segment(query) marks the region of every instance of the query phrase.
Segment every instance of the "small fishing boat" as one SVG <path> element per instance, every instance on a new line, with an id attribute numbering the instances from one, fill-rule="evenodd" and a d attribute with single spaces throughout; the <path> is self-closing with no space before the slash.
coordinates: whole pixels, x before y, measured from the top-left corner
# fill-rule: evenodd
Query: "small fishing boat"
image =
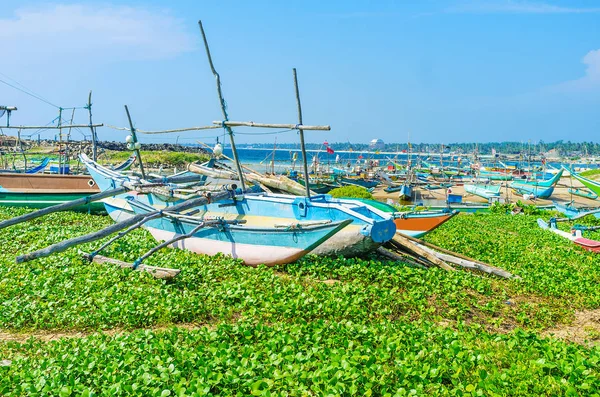
<path id="1" fill-rule="evenodd" d="M 578 208 L 574 206 L 572 202 L 566 204 L 562 204 L 557 202 L 553 202 L 554 209 L 558 211 L 570 219 L 576 219 L 581 218 L 588 215 L 594 215 L 595 217 L 600 219 L 600 208 Z"/>
<path id="2" fill-rule="evenodd" d="M 50 158 L 44 158 L 40 163 L 40 164 L 34 167 L 27 169 L 23 172 L 22 170 L 10 170 L 8 169 L 0 170 L 0 173 L 15 173 L 36 174 L 42 172 L 43 172 L 50 162 Z"/>
<path id="3" fill-rule="evenodd" d="M 458 213 L 458 211 L 450 211 L 445 209 L 440 211 L 426 211 L 398 212 L 394 213 L 394 222 L 396 225 L 396 233 L 402 234 L 417 238 L 421 237 L 445 223 Z"/>
<path id="4" fill-rule="evenodd" d="M 551 178 L 546 180 L 536 181 L 517 181 L 513 182 L 509 185 L 516 193 L 524 196 L 526 195 L 530 195 L 536 198 L 545 199 L 549 198 L 552 194 L 555 186 L 558 182 L 562 176 L 562 170 L 555 175 Z"/>
<path id="5" fill-rule="evenodd" d="M 501 185 L 482 184 L 465 184 L 464 187 L 465 192 L 487 199 L 501 196 L 500 195 Z"/>
<path id="6" fill-rule="evenodd" d="M 570 175 L 574 178 L 576 179 L 592 192 L 597 195 L 600 195 L 600 182 L 593 180 L 587 178 L 579 174 L 572 170 L 570 170 Z M 563 166 L 563 170 L 569 171 L 568 169 Z"/>
<path id="7" fill-rule="evenodd" d="M 571 194 L 586 198 L 588 199 L 595 200 L 598 198 L 598 194 L 586 189 L 574 188 L 569 188 L 568 191 Z"/>
<path id="8" fill-rule="evenodd" d="M 390 185 L 383 189 L 385 193 L 391 193 L 398 192 L 402 189 L 404 185 Z"/>
<path id="9" fill-rule="evenodd" d="M 513 175 L 504 172 L 494 171 L 482 170 L 478 173 L 481 178 L 485 178 L 490 180 L 501 181 L 509 181 L 513 179 Z"/>
<path id="10" fill-rule="evenodd" d="M 220 218 L 228 220 L 247 220 L 245 227 L 271 227 L 274 223 L 283 224 L 327 221 L 336 222 L 351 219 L 352 223 L 348 225 L 312 251 L 316 255 L 352 256 L 364 254 L 372 251 L 393 237 L 396 228 L 391 215 L 368 205 L 351 200 L 335 199 L 328 195 L 317 195 L 305 197 L 260 192 L 241 195 L 230 203 L 213 203 L 194 209 L 207 218 Z M 138 194 L 131 192 L 103 199 L 106 210 L 115 221 L 121 221 L 136 214 L 131 205 L 131 197 L 144 204 L 151 205 L 156 209 L 164 210 L 183 201 L 154 194 Z M 121 185 L 123 180 L 132 181 L 132 177 L 126 176 L 95 163 L 85 155 L 81 155 L 82 160 L 102 191 L 108 190 Z"/>
<path id="11" fill-rule="evenodd" d="M 170 245 L 174 248 L 186 249 L 199 254 L 214 255 L 221 253 L 243 261 L 245 265 L 255 266 L 263 264 L 269 266 L 291 263 L 309 253 L 335 234 L 351 223 L 351 219 L 333 222 L 329 220 L 298 222 L 274 217 L 270 219 L 262 216 L 259 223 L 263 226 L 254 225 L 222 223 L 216 227 L 199 228 L 207 218 L 204 214 L 197 214 L 195 210 L 191 210 L 189 214 L 183 213 L 176 216 L 170 216 L 153 219 L 145 223 L 144 227 L 148 230 L 157 241 L 168 241 L 183 235 L 191 234 L 191 236 L 178 241 Z M 129 201 L 136 214 L 147 214 L 154 211 L 153 207 L 134 199 Z"/>
<path id="12" fill-rule="evenodd" d="M 376 200 L 364 199 L 351 199 L 367 204 L 380 210 L 392 214 L 394 218 L 394 222 L 396 226 L 396 233 L 407 235 L 418 238 L 423 236 L 446 222 L 459 212 L 444 208 L 439 210 L 417 211 L 399 211 L 394 207 L 388 204 Z"/>
<path id="13" fill-rule="evenodd" d="M 400 200 L 410 201 L 412 198 L 413 189 L 411 185 L 409 184 L 404 184 L 400 186 L 402 187 L 401 188 L 398 196 Z"/>
<path id="14" fill-rule="evenodd" d="M 337 179 L 343 185 L 350 185 L 363 187 L 368 189 L 373 188 L 379 185 L 379 181 L 371 179 L 356 177 L 350 177 L 342 176 Z"/>
<path id="15" fill-rule="evenodd" d="M 577 229 L 573 229 L 569 232 L 563 231 L 557 228 L 556 219 L 552 218 L 548 223 L 543 220 L 538 218 L 537 222 L 540 228 L 551 231 L 552 232 L 571 241 L 576 244 L 588 251 L 595 252 L 600 252 L 600 242 L 582 237 L 581 230 Z"/>
<path id="16" fill-rule="evenodd" d="M 93 179 L 88 175 L 59 175 L 37 174 L 24 174 L 0 173 L 0 206 L 15 207 L 44 208 L 91 195 L 100 191 Z M 91 203 L 78 209 L 94 212 L 102 211 L 103 207 L 101 203 Z"/>
<path id="17" fill-rule="evenodd" d="M 134 163 L 136 161 L 137 157 L 135 154 L 131 154 L 124 162 L 112 168 L 115 171 L 124 171 L 129 170 Z"/>

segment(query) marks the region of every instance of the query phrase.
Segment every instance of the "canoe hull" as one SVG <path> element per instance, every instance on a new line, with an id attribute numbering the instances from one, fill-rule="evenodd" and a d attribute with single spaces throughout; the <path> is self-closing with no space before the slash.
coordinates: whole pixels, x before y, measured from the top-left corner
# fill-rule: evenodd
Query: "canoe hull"
<path id="1" fill-rule="evenodd" d="M 0 206 L 9 207 L 25 207 L 39 209 L 48 207 L 88 196 L 100 192 L 99 188 L 90 176 L 82 175 L 75 176 L 36 174 L 25 174 L 3 173 L 0 177 Z M 75 209 L 81 211 L 99 212 L 103 211 L 102 203 L 92 203 Z"/>
<path id="2" fill-rule="evenodd" d="M 458 213 L 457 212 L 431 213 L 423 212 L 425 213 L 412 213 L 397 217 L 393 220 L 396 226 L 396 233 L 402 234 L 418 238 L 423 236 L 446 222 Z"/>
<path id="3" fill-rule="evenodd" d="M 399 194 L 399 199 L 404 200 L 410 201 L 412 198 L 412 186 L 408 185 L 402 185 Z"/>
<path id="4" fill-rule="evenodd" d="M 0 206 L 5 207 L 24 207 L 38 209 L 46 208 L 51 206 L 90 196 L 90 193 L 35 193 L 30 192 L 26 193 L 12 192 L 0 192 Z M 94 202 L 89 204 L 74 208 L 71 210 L 80 211 L 91 212 L 95 213 L 104 212 L 105 208 L 101 202 Z"/>

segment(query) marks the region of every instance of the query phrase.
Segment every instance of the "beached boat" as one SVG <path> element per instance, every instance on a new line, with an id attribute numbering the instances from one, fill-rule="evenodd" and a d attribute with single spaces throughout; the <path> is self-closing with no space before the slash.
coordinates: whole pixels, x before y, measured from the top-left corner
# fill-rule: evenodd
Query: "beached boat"
<path id="1" fill-rule="evenodd" d="M 593 208 L 575 207 L 572 202 L 564 204 L 554 201 L 553 203 L 554 209 L 561 213 L 570 219 L 576 219 L 581 218 L 588 215 L 594 215 L 595 217 L 600 219 L 600 208 Z"/>
<path id="2" fill-rule="evenodd" d="M 404 184 L 400 186 L 402 187 L 401 188 L 398 196 L 400 200 L 410 201 L 412 198 L 413 189 L 411 185 L 409 184 Z"/>
<path id="3" fill-rule="evenodd" d="M 505 172 L 482 170 L 480 171 L 479 172 L 479 177 L 481 178 L 498 181 L 509 181 L 513 179 L 513 175 Z"/>
<path id="4" fill-rule="evenodd" d="M 587 178 L 571 170 L 570 173 L 571 176 L 580 182 L 587 188 L 595 194 L 600 196 L 600 182 L 593 180 Z M 568 169 L 563 166 L 563 170 L 569 171 Z"/>
<path id="5" fill-rule="evenodd" d="M 347 185 L 360 186 L 368 189 L 373 188 L 379 185 L 379 181 L 371 179 L 356 177 L 347 177 L 343 176 L 338 178 L 338 182 L 343 185 Z"/>
<path id="6" fill-rule="evenodd" d="M 480 184 L 465 184 L 464 187 L 465 192 L 487 199 L 500 196 L 501 185 Z"/>
<path id="7" fill-rule="evenodd" d="M 457 211 L 440 210 L 442 211 L 426 211 L 400 212 L 394 213 L 394 222 L 396 225 L 396 233 L 402 234 L 417 238 L 421 237 L 433 230 L 449 220 L 459 212 Z"/>
<path id="8" fill-rule="evenodd" d="M 64 175 L 0 173 L 0 206 L 40 208 L 44 208 L 91 195 L 100 191 L 94 180 L 88 175 Z M 86 210 L 94 212 L 102 211 L 103 207 L 101 203 L 91 203 L 78 209 L 82 210 Z"/>
<path id="9" fill-rule="evenodd" d="M 516 181 L 512 182 L 509 186 L 517 193 L 523 195 L 530 195 L 536 198 L 545 199 L 549 198 L 552 194 L 555 186 L 558 182 L 562 176 L 562 170 L 551 178 L 546 180 L 534 181 Z"/>
<path id="10" fill-rule="evenodd" d="M 31 168 L 27 169 L 24 171 L 16 169 L 4 169 L 0 170 L 0 173 L 15 173 L 22 174 L 20 173 L 29 174 L 36 174 L 42 172 L 43 172 L 50 162 L 50 158 L 44 158 L 38 165 Z"/>
<path id="11" fill-rule="evenodd" d="M 438 210 L 416 211 L 399 211 L 394 207 L 390 205 L 376 200 L 364 199 L 351 199 L 367 204 L 380 210 L 392 214 L 394 218 L 394 222 L 396 226 L 396 233 L 407 235 L 418 238 L 423 236 L 441 225 L 459 212 L 445 208 Z"/>
<path id="12" fill-rule="evenodd" d="M 570 232 L 563 231 L 557 228 L 556 221 L 555 219 L 551 219 L 549 223 L 541 219 L 538 219 L 537 222 L 540 227 L 545 230 L 548 230 L 558 235 L 567 239 L 580 246 L 586 250 L 593 252 L 600 252 L 600 242 L 582 237 L 581 230 L 574 229 Z"/>
<path id="13" fill-rule="evenodd" d="M 194 209 L 199 215 L 206 218 L 220 218 L 228 220 L 246 220 L 245 227 L 271 227 L 275 224 L 285 224 L 328 221 L 337 222 L 349 219 L 353 221 L 312 252 L 321 255 L 337 255 L 352 256 L 364 254 L 372 251 L 393 237 L 396 228 L 391 215 L 365 204 L 351 200 L 335 199 L 328 195 L 315 195 L 310 198 L 268 193 L 247 193 L 226 204 L 222 203 L 213 203 Z M 154 194 L 142 195 L 132 192 L 102 200 L 108 213 L 117 222 L 132 216 L 135 212 L 131 205 L 131 199 L 134 198 L 142 203 L 151 205 L 156 209 L 166 209 L 181 202 L 181 200 L 171 199 Z M 129 176 L 125 176 L 95 163 L 84 155 L 81 155 L 82 161 L 103 192 L 120 185 L 122 180 L 131 180 Z"/>
<path id="14" fill-rule="evenodd" d="M 598 198 L 598 194 L 595 193 L 589 190 L 577 188 L 569 188 L 568 191 L 571 194 L 586 198 L 593 200 L 595 200 Z"/>
<path id="15" fill-rule="evenodd" d="M 353 221 L 349 219 L 334 222 L 327 220 L 316 222 L 289 221 L 288 219 L 261 217 L 262 226 L 249 224 L 247 217 L 243 217 L 244 224 L 234 224 L 224 223 L 216 227 L 198 228 L 207 217 L 205 214 L 199 215 L 192 209 L 189 215 L 183 213 L 175 217 L 163 217 L 150 220 L 144 226 L 157 241 L 168 241 L 178 236 L 191 234 L 191 236 L 172 244 L 173 248 L 186 249 L 196 253 L 214 255 L 221 253 L 243 261 L 247 265 L 255 266 L 263 264 L 269 266 L 284 264 L 294 262 L 310 252 Z M 148 214 L 156 209 L 135 199 L 129 201 L 136 214 Z M 276 223 L 281 220 L 285 223 Z"/>

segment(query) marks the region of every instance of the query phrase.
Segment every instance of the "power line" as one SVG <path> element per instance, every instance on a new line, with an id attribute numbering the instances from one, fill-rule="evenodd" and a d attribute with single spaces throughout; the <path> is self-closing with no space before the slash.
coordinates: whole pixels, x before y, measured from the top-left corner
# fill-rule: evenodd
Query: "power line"
<path id="1" fill-rule="evenodd" d="M 60 107 L 36 95 L 32 93 L 26 91 L 3 80 L 1 78 L 0 81 L 1 82 L 11 87 L 28 95 L 48 104 L 58 109 L 60 109 Z"/>

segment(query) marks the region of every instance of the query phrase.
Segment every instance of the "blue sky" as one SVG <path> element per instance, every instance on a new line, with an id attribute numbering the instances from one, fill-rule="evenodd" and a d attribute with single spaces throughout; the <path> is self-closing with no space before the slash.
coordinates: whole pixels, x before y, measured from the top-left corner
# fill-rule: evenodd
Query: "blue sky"
<path id="1" fill-rule="evenodd" d="M 550 1 L 546 2 L 493 0 L 473 1 L 228 1 L 210 1 L 14 2 L 0 7 L 0 41 L 3 46 L 0 79 L 13 84 L 15 80 L 60 107 L 82 106 L 90 89 L 94 92 L 94 120 L 117 126 L 127 126 L 123 104 L 128 104 L 137 127 L 148 130 L 207 125 L 221 117 L 213 80 L 200 39 L 197 21 L 202 18 L 229 107 L 230 119 L 294 124 L 297 120 L 291 68 L 298 68 L 305 124 L 331 124 L 332 132 L 307 132 L 308 142 L 339 141 L 366 142 L 378 136 L 388 142 L 406 141 L 409 134 L 412 142 L 451 142 L 588 140 L 599 141 L 600 121 L 600 1 Z M 0 83 L 0 104 L 17 106 L 19 110 L 13 114 L 13 124 L 46 124 L 57 116 L 57 109 Z M 191 142 L 199 138 L 212 142 L 219 131 L 179 133 L 179 142 Z M 237 135 L 238 142 L 273 142 L 274 136 Z M 124 139 L 124 133 L 105 129 L 98 130 L 102 139 Z M 295 142 L 298 138 L 294 132 L 277 135 L 278 142 Z M 177 136 L 143 136 L 142 141 L 176 140 Z M 87 115 L 78 110 L 74 121 L 85 122 Z"/>

